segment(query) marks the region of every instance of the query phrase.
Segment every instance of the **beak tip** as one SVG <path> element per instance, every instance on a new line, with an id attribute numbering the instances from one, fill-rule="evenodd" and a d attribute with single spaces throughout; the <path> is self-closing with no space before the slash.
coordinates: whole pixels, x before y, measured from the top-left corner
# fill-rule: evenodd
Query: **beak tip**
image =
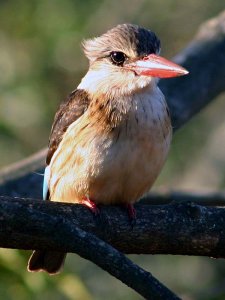
<path id="1" fill-rule="evenodd" d="M 188 75 L 189 73 L 189 71 L 185 69 L 183 69 L 181 73 L 180 71 L 180 76 Z"/>
<path id="2" fill-rule="evenodd" d="M 176 73 L 175 71 L 176 75 L 177 76 L 182 76 L 190 74 L 189 73 L 189 71 L 183 67 L 182 67 L 178 65 L 177 64 L 178 68 L 176 68 Z"/>
<path id="3" fill-rule="evenodd" d="M 183 75 L 188 75 L 189 73 L 189 71 L 188 70 L 184 69 Z"/>

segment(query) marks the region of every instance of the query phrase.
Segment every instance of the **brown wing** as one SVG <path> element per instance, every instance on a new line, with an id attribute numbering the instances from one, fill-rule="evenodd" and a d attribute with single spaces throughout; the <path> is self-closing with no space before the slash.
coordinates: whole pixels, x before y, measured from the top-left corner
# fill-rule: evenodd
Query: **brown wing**
<path id="1" fill-rule="evenodd" d="M 64 102 L 60 105 L 59 109 L 56 114 L 54 119 L 49 140 L 49 147 L 46 159 L 47 166 L 49 164 L 53 155 L 61 141 L 63 136 L 70 124 L 77 120 L 87 109 L 90 103 L 90 99 L 88 93 L 83 90 L 77 89 L 70 94 Z"/>

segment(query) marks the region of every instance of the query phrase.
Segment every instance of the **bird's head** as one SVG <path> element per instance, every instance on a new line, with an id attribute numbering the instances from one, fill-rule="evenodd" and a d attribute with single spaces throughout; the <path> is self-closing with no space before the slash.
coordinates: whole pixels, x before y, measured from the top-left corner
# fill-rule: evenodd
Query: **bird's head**
<path id="1" fill-rule="evenodd" d="M 112 96 L 128 95 L 148 87 L 154 86 L 158 78 L 174 77 L 184 75 L 188 73 L 185 69 L 158 55 L 160 51 L 160 42 L 156 35 L 151 31 L 135 25 L 129 24 L 122 24 L 111 29 L 101 36 L 96 38 L 87 40 L 83 42 L 83 46 L 85 54 L 89 60 L 90 64 L 89 71 L 83 79 L 80 86 L 93 94 L 109 94 Z"/>

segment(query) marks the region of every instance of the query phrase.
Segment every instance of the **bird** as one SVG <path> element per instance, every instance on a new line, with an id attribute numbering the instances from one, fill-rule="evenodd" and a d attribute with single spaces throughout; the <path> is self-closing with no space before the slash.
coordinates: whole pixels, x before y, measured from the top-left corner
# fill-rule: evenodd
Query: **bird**
<path id="1" fill-rule="evenodd" d="M 135 218 L 135 210 L 133 206 L 151 187 L 162 169 L 169 151 L 172 137 L 172 128 L 170 114 L 163 94 L 157 85 L 159 78 L 168 78 L 189 74 L 186 69 L 158 55 L 161 49 L 160 40 L 153 31 L 133 24 L 120 24 L 100 36 L 90 39 L 84 40 L 82 44 L 84 52 L 89 61 L 89 69 L 78 86 L 66 99 L 60 106 L 55 116 L 50 134 L 43 187 L 43 199 L 51 201 L 82 204 L 88 207 L 95 214 L 99 213 L 98 205 L 122 205 L 127 208 L 131 218 Z M 55 251 L 34 250 L 28 262 L 28 272 L 45 271 L 52 275 L 60 272 L 67 254 Z"/>

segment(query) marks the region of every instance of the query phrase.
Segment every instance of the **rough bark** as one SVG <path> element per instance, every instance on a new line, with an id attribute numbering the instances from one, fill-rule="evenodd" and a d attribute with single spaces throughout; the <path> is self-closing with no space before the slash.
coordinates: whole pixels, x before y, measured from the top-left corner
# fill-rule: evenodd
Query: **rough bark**
<path id="1" fill-rule="evenodd" d="M 162 299 L 175 300 L 181 299 L 172 292 L 149 273 L 135 264 L 122 253 L 89 231 L 84 230 L 79 227 L 76 218 L 77 210 L 82 209 L 79 213 L 86 217 L 80 220 L 84 222 L 87 216 L 89 216 L 88 224 L 94 224 L 101 229 L 107 225 L 91 213 L 84 212 L 85 208 L 80 205 L 66 205 L 66 204 L 23 199 L 7 198 L 1 197 L 0 206 L 0 246 L 10 248 L 50 250 L 66 252 L 73 252 L 78 254 L 82 257 L 90 260 L 111 274 L 136 291 L 146 299 L 158 300 Z M 108 224 L 108 230 L 112 225 Z"/>
<path id="2" fill-rule="evenodd" d="M 68 234 L 72 234 L 74 225 L 84 231 L 95 235 L 124 253 L 133 254 L 174 254 L 208 256 L 218 258 L 225 258 L 225 208 L 206 207 L 191 203 L 180 204 L 179 202 L 175 202 L 169 205 L 148 205 L 136 204 L 137 219 L 136 223 L 132 228 L 126 209 L 115 206 L 100 206 L 100 215 L 95 216 L 86 208 L 81 205 L 49 202 L 29 199 L 18 199 L 7 197 L 0 197 L 0 246 L 6 248 L 59 250 L 65 252 L 76 252 L 73 242 L 70 244 L 63 240 L 65 233 L 60 232 L 60 226 L 66 222 L 67 226 Z M 51 224 L 49 219 L 53 220 Z"/>

